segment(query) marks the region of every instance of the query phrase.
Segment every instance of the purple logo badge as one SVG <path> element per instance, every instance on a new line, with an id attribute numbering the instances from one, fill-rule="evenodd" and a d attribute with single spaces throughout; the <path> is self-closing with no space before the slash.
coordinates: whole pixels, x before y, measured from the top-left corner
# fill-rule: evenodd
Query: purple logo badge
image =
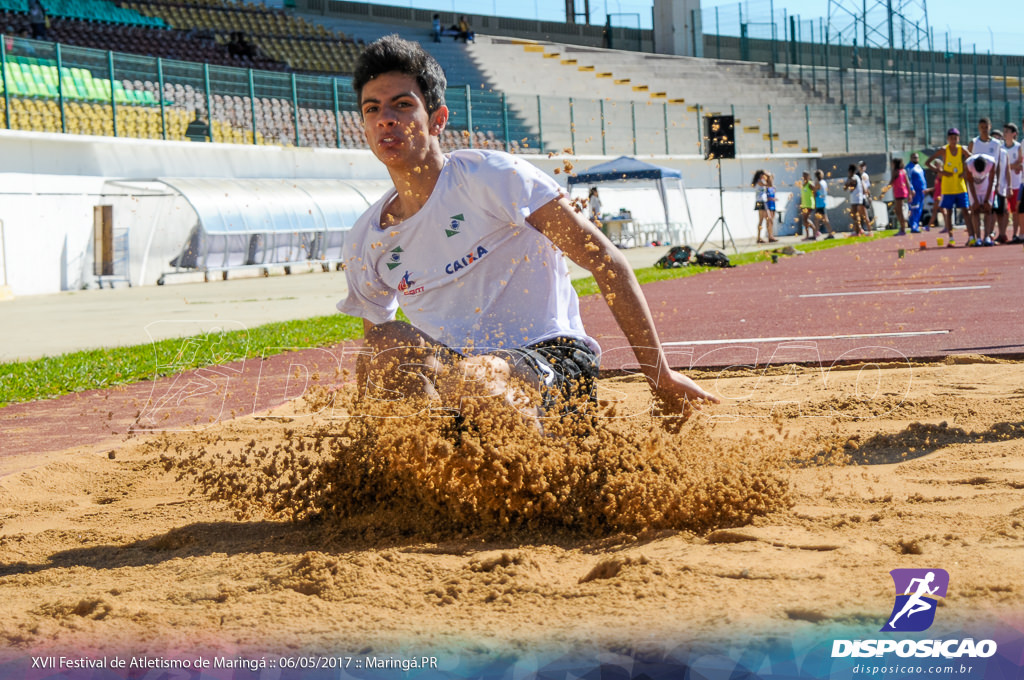
<path id="1" fill-rule="evenodd" d="M 891 615 L 881 632 L 919 632 L 928 629 L 934 620 L 938 599 L 946 596 L 949 583 L 949 573 L 942 569 L 895 569 L 890 572 L 893 579 L 896 591 L 895 601 Z"/>

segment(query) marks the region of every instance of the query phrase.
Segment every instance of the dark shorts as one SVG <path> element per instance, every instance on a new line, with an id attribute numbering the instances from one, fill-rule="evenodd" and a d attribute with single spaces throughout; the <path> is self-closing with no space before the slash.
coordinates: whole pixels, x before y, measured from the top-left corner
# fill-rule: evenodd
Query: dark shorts
<path id="1" fill-rule="evenodd" d="M 756 211 L 767 210 L 767 207 L 765 202 L 761 201 L 756 201 L 755 203 L 754 210 Z"/>
<path id="2" fill-rule="evenodd" d="M 992 211 L 994 215 L 1001 215 L 1006 214 L 1006 197 L 998 195 L 994 196 Z"/>
<path id="3" fill-rule="evenodd" d="M 826 209 L 824 208 L 815 208 L 814 211 L 815 214 L 821 216 L 826 216 Z"/>
<path id="4" fill-rule="evenodd" d="M 562 400 L 569 402 L 582 399 L 596 402 L 596 382 L 599 371 L 599 360 L 594 351 L 582 341 L 576 338 L 560 337 L 535 343 L 524 347 L 490 352 L 495 355 L 506 359 L 514 369 L 528 370 L 537 376 L 543 387 L 543 407 L 548 410 Z M 563 413 L 568 409 L 563 405 Z"/>

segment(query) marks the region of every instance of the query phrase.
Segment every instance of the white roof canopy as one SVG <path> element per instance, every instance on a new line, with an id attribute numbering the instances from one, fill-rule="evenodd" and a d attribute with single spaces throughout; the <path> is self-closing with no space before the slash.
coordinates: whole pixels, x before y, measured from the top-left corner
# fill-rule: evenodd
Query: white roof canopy
<path id="1" fill-rule="evenodd" d="M 346 181 L 317 179 L 229 179 L 161 178 L 163 182 L 181 193 L 196 212 L 201 228 L 209 235 L 234 235 L 305 232 L 344 231 L 349 229 L 370 204 L 378 198 L 390 183 L 380 182 L 381 186 L 362 186 L 367 196 Z"/>

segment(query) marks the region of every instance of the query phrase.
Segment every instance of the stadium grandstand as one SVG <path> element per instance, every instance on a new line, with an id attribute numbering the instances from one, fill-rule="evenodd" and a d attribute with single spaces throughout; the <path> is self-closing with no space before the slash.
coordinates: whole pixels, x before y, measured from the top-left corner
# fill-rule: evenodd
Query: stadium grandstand
<path id="1" fill-rule="evenodd" d="M 537 37 L 480 36 L 474 44 L 431 43 L 422 11 L 381 12 L 393 21 L 364 16 L 323 16 L 228 0 L 46 0 L 51 41 L 29 41 L 26 0 L 4 0 L 0 21 L 7 35 L 4 55 L 5 121 L 10 128 L 180 140 L 195 110 L 210 121 L 212 141 L 345 148 L 363 147 L 348 77 L 362 43 L 393 31 L 422 41 L 447 70 L 453 114 L 446 146 L 502 147 L 517 153 L 571 149 L 577 153 L 699 153 L 702 143 L 700 119 L 707 114 L 728 113 L 737 118 L 738 147 L 749 153 L 883 151 L 909 149 L 942 142 L 942 131 L 952 122 L 968 129 L 981 111 L 1000 113 L 1021 109 L 1021 77 L 992 71 L 992 66 L 948 73 L 948 58 L 937 68 L 934 54 L 917 51 L 898 69 L 847 68 L 848 48 L 835 46 L 831 65 L 827 49 L 807 63 L 779 65 L 777 48 L 705 34 L 703 53 L 742 52 L 750 60 L 668 55 L 555 42 Z M 642 31 L 636 45 L 648 43 Z M 810 44 L 802 52 L 818 55 Z"/>

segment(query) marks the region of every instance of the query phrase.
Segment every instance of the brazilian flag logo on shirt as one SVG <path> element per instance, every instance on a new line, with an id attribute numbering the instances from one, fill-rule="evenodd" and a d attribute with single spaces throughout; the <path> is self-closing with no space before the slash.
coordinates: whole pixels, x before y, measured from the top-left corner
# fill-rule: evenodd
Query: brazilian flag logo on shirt
<path id="1" fill-rule="evenodd" d="M 449 227 L 445 229 L 446 236 L 449 238 L 460 233 L 461 223 L 465 221 L 464 214 L 461 213 L 451 217 Z"/>
<path id="2" fill-rule="evenodd" d="M 389 271 L 401 266 L 401 254 L 405 251 L 399 246 L 390 251 L 389 261 L 386 263 Z"/>

